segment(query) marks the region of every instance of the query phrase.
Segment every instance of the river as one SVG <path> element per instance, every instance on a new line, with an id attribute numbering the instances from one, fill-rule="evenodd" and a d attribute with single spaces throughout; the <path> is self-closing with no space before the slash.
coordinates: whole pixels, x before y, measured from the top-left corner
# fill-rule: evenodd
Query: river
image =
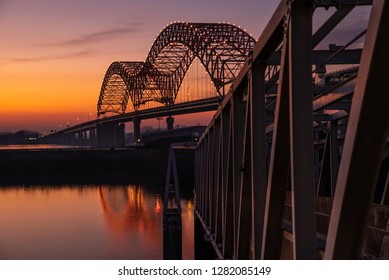
<path id="1" fill-rule="evenodd" d="M 0 259 L 75 259 L 162 259 L 162 201 L 161 196 L 151 191 L 145 186 L 112 186 L 81 185 L 77 186 L 64 186 L 4 187 L 0 188 Z M 193 204 L 192 200 L 181 199 L 182 211 L 183 259 L 193 259 Z"/>

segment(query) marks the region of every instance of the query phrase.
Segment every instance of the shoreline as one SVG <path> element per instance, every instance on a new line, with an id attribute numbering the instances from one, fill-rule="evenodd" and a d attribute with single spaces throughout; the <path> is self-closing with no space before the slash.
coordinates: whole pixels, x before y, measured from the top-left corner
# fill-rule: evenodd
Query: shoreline
<path id="1" fill-rule="evenodd" d="M 150 184 L 162 187 L 165 183 L 168 155 L 168 150 L 162 149 L 134 149 L 126 148 L 104 149 L 68 149 L 55 148 L 47 149 L 0 150 L 0 187 L 5 186 L 59 185 L 76 184 Z M 194 153 L 190 151 L 176 151 L 177 166 L 179 179 L 180 184 L 193 186 L 194 166 Z"/>

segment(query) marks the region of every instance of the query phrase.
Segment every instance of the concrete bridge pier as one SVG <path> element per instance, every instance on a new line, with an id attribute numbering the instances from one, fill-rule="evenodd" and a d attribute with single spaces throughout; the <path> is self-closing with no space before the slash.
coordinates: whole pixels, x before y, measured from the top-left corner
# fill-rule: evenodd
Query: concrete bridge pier
<path id="1" fill-rule="evenodd" d="M 86 131 L 84 130 L 80 132 L 79 133 L 79 146 L 85 146 L 86 144 L 85 145 L 86 135 Z"/>
<path id="2" fill-rule="evenodd" d="M 62 134 L 61 136 L 60 134 L 60 142 L 58 142 L 62 145 L 67 145 L 67 135 L 66 134 Z"/>
<path id="3" fill-rule="evenodd" d="M 67 132 L 67 134 L 64 134 L 62 138 L 63 138 L 63 140 L 62 144 L 65 145 L 69 145 L 70 141 L 70 136 Z"/>
<path id="4" fill-rule="evenodd" d="M 76 145 L 76 137 L 75 133 L 71 133 L 70 136 L 69 146 L 70 145 Z"/>
<path id="5" fill-rule="evenodd" d="M 167 128 L 167 130 L 173 130 L 174 120 L 174 118 L 170 116 L 166 118 Z"/>
<path id="6" fill-rule="evenodd" d="M 82 146 L 82 142 L 81 138 L 82 138 L 81 132 L 77 132 L 73 135 L 75 135 L 75 144 L 73 145 L 78 146 Z"/>
<path id="7" fill-rule="evenodd" d="M 135 118 L 133 118 L 134 132 L 134 142 L 136 143 L 140 141 L 141 139 L 141 128 L 140 123 L 141 125 L 141 119 L 133 117 Z"/>
<path id="8" fill-rule="evenodd" d="M 67 136 L 67 140 L 66 138 L 67 145 L 74 145 L 74 141 L 73 137 L 74 139 L 74 134 L 72 133 L 68 133 Z"/>
<path id="9" fill-rule="evenodd" d="M 89 132 L 90 133 L 89 136 L 89 146 L 92 147 L 96 147 L 97 145 L 96 132 L 96 128 L 92 128 Z"/>
<path id="10" fill-rule="evenodd" d="M 98 124 L 96 129 L 97 147 L 124 147 L 125 133 L 125 125 L 121 123 L 122 124 L 116 123 L 102 123 Z"/>

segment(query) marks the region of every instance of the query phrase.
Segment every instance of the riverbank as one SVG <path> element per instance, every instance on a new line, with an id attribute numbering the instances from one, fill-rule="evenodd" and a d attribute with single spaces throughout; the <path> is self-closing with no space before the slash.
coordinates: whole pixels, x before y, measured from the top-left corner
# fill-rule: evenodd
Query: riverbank
<path id="1" fill-rule="evenodd" d="M 47 185 L 78 184 L 151 184 L 163 187 L 165 183 L 166 171 L 168 156 L 168 150 L 164 149 L 51 149 L 43 150 L 0 150 L 0 186 L 19 185 Z M 193 168 L 194 156 L 193 151 L 176 151 L 177 165 L 180 183 L 193 185 L 193 180 L 194 166 Z"/>

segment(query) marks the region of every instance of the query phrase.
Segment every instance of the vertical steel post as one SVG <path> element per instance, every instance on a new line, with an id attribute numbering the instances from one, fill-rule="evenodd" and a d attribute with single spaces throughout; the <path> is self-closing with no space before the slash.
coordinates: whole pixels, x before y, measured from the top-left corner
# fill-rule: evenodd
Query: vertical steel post
<path id="1" fill-rule="evenodd" d="M 266 150 L 265 119 L 265 65 L 253 62 L 251 74 L 249 80 L 250 110 L 250 125 L 251 137 L 250 141 L 251 149 L 251 190 L 252 216 L 252 229 L 253 259 L 258 259 L 261 257 L 262 243 L 262 237 L 263 233 L 267 185 L 266 187 L 267 178 L 266 161 L 267 157 Z"/>
<path id="2" fill-rule="evenodd" d="M 224 220 L 223 243 L 223 255 L 224 259 L 230 259 L 233 257 L 234 243 L 234 231 L 233 198 L 234 198 L 233 191 L 233 159 L 232 122 L 233 116 L 231 104 L 229 107 L 224 109 L 230 112 L 228 115 L 229 119 L 225 121 L 229 121 L 228 130 L 227 142 L 228 148 L 227 147 L 226 176 L 225 190 L 224 197 Z"/>
<path id="3" fill-rule="evenodd" d="M 198 185 L 196 195 L 196 208 L 200 215 L 202 215 L 202 207 L 203 199 L 202 195 L 203 191 L 203 180 L 204 174 L 203 169 L 204 171 L 204 167 L 203 154 L 204 146 L 203 144 L 199 146 L 198 151 L 198 170 L 199 168 L 198 177 Z"/>
<path id="4" fill-rule="evenodd" d="M 202 217 L 205 224 L 208 225 L 209 223 L 209 219 L 208 214 L 209 214 L 208 210 L 209 206 L 209 173 L 210 165 L 209 158 L 210 160 L 209 150 L 209 146 L 210 138 L 209 134 L 207 134 L 204 140 L 204 151 L 205 149 L 204 156 L 205 158 L 204 165 L 205 170 L 204 174 L 204 178 L 203 207 L 203 212 Z"/>
<path id="5" fill-rule="evenodd" d="M 223 165 L 222 161 L 223 141 L 223 136 L 222 119 L 219 117 L 216 130 L 217 132 L 217 140 L 218 144 L 217 145 L 218 149 L 217 154 L 217 183 L 216 185 L 217 189 L 217 193 L 216 198 L 217 202 L 215 222 L 216 226 L 215 231 L 215 242 L 220 245 L 222 242 L 222 230 L 223 226 L 222 225 L 223 221 L 222 216 L 223 211 L 222 207 L 223 201 L 223 173 L 222 169 Z"/>
<path id="6" fill-rule="evenodd" d="M 201 146 L 197 146 L 197 148 L 195 152 L 195 191 L 194 196 L 195 210 L 199 212 L 198 201 L 199 203 L 199 196 L 200 180 L 199 180 L 201 175 L 200 168 L 201 164 L 200 159 Z"/>
<path id="7" fill-rule="evenodd" d="M 242 171 L 239 189 L 239 208 L 238 210 L 237 239 L 235 259 L 249 259 L 250 255 L 250 242 L 252 227 L 251 221 L 252 215 L 251 187 L 252 182 L 251 179 L 251 122 L 250 116 L 251 102 L 251 95 L 248 91 L 247 95 L 245 123 L 244 134 L 243 147 L 241 171 Z M 250 88 L 251 71 L 249 71 L 249 86 Z"/>
<path id="8" fill-rule="evenodd" d="M 222 128 L 221 136 L 221 145 L 222 143 L 221 152 L 221 170 L 222 176 L 221 185 L 222 183 L 221 192 L 221 208 L 222 214 L 221 218 L 222 228 L 222 237 L 223 251 L 224 257 L 228 251 L 225 247 L 226 239 L 228 239 L 227 233 L 228 224 L 226 220 L 227 206 L 227 192 L 229 183 L 229 176 L 228 178 L 229 170 L 229 160 L 230 138 L 231 123 L 230 120 L 230 110 L 229 106 L 224 108 L 221 114 L 221 130 Z"/>
<path id="9" fill-rule="evenodd" d="M 291 21 L 289 25 L 289 75 L 290 97 L 290 136 L 292 199 L 293 241 L 294 259 L 316 259 L 316 231 L 315 218 L 313 164 L 313 144 L 312 89 L 312 6 L 309 0 L 303 3 L 297 3 L 292 7 L 291 16 Z"/>
<path id="10" fill-rule="evenodd" d="M 208 153 L 209 157 L 208 162 L 209 160 L 208 177 L 208 207 L 207 216 L 208 222 L 207 224 L 211 230 L 213 220 L 212 213 L 214 206 L 212 196 L 213 198 L 214 181 L 213 183 L 214 173 L 214 152 L 215 154 L 214 147 L 214 126 L 210 131 L 208 135 L 209 140 L 208 143 Z"/>
<path id="11" fill-rule="evenodd" d="M 211 232 L 216 235 L 217 225 L 218 221 L 218 217 L 217 213 L 218 213 L 219 202 L 218 198 L 219 194 L 220 176 L 220 117 L 215 123 L 213 133 L 214 133 L 213 140 L 213 175 L 212 198 L 212 202 L 211 223 L 212 221 L 211 228 Z"/>

